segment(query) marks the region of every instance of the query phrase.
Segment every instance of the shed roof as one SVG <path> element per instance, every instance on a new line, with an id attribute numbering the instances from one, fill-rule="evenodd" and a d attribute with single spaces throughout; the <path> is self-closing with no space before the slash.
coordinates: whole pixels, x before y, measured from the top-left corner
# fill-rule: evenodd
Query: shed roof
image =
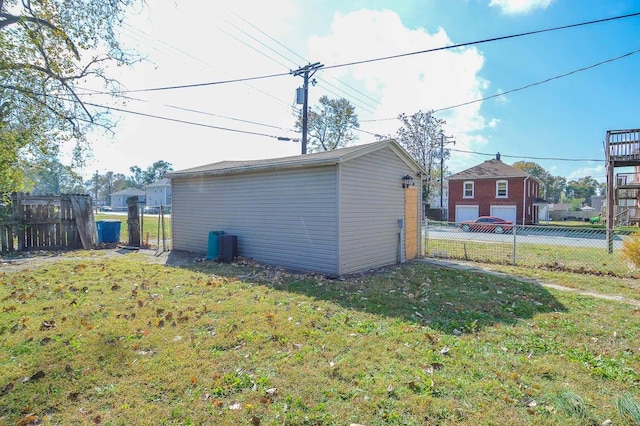
<path id="1" fill-rule="evenodd" d="M 394 139 L 389 139 L 382 141 L 324 152 L 278 158 L 242 161 L 224 161 L 191 168 L 169 173 L 165 176 L 173 178 L 209 175 L 221 175 L 273 170 L 280 170 L 332 165 L 347 161 L 384 148 L 390 148 L 406 163 L 418 172 L 425 172 Z"/>
<path id="2" fill-rule="evenodd" d="M 526 172 L 518 169 L 506 164 L 499 160 L 495 159 L 491 159 L 480 164 L 452 175 L 447 179 L 452 180 L 483 179 L 494 178 L 525 178 L 530 175 Z M 531 176 L 531 178 L 536 179 L 535 177 Z"/>
<path id="3" fill-rule="evenodd" d="M 155 187 L 166 186 L 170 186 L 171 184 L 171 180 L 168 178 L 162 178 L 158 180 L 145 186 L 144 188 Z"/>

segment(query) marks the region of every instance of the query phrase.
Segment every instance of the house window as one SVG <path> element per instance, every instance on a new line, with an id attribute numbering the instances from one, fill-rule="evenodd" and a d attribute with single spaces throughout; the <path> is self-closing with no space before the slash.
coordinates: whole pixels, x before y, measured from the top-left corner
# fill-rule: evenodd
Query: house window
<path id="1" fill-rule="evenodd" d="M 464 182 L 463 187 L 463 198 L 473 198 L 474 196 L 474 182 L 472 181 L 467 181 L 469 182 Z"/>
<path id="2" fill-rule="evenodd" d="M 508 196 L 508 183 L 506 180 L 496 181 L 496 198 L 507 198 Z"/>

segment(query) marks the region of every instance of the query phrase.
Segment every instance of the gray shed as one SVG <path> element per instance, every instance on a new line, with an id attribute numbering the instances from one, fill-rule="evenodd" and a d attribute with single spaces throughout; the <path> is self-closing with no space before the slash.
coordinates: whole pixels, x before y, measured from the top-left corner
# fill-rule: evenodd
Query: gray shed
<path id="1" fill-rule="evenodd" d="M 207 251 L 208 233 L 214 230 L 238 236 L 238 255 L 264 263 L 298 270 L 340 275 L 396 263 L 416 257 L 421 243 L 421 205 L 418 201 L 424 171 L 393 139 L 326 152 L 274 159 L 249 161 L 226 161 L 169 173 L 172 184 L 172 231 L 173 249 L 203 253 Z"/>

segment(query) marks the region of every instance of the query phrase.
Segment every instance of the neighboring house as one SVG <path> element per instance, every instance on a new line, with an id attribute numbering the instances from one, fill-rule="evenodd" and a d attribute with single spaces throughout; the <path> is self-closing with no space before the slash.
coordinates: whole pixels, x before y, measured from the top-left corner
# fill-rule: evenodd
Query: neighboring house
<path id="1" fill-rule="evenodd" d="M 537 197 L 539 189 L 539 182 L 536 178 L 521 170 L 515 168 L 500 161 L 500 155 L 496 154 L 496 159 L 488 160 L 471 168 L 449 176 L 449 222 L 461 222 L 467 220 L 473 220 L 481 216 L 494 216 L 520 224 L 530 224 L 539 222 L 539 206 L 548 203 Z"/>
<path id="2" fill-rule="evenodd" d="M 171 206 L 171 180 L 167 178 L 163 178 L 146 186 L 142 189 L 144 189 L 146 193 L 146 206 Z"/>
<path id="3" fill-rule="evenodd" d="M 137 196 L 140 202 L 143 203 L 145 202 L 145 191 L 135 188 L 128 188 L 123 190 L 115 192 L 110 194 L 111 198 L 111 206 L 113 210 L 118 211 L 122 211 L 127 210 L 127 201 L 126 203 L 128 197 Z"/>
<path id="4" fill-rule="evenodd" d="M 591 206 L 595 209 L 598 214 L 602 214 L 603 212 L 604 204 L 605 200 L 605 196 L 592 196 L 591 199 Z"/>
<path id="5" fill-rule="evenodd" d="M 422 169 L 393 139 L 331 151 L 276 159 L 248 161 L 226 161 L 169 173 L 172 183 L 172 243 L 175 250 L 206 252 L 209 231 L 220 231 L 238 236 L 238 255 L 268 264 L 337 276 L 392 264 L 416 257 L 419 252 L 421 233 L 421 204 L 419 199 Z"/>
<path id="6" fill-rule="evenodd" d="M 446 210 L 448 206 L 448 183 L 449 182 L 445 181 L 442 188 L 442 200 L 440 194 L 440 186 L 436 186 L 438 187 L 430 193 L 428 198 L 427 203 L 430 209 L 440 209 L 441 207 Z"/>
<path id="7" fill-rule="evenodd" d="M 424 205 L 423 209 L 426 217 L 434 220 L 443 221 L 447 221 L 448 197 L 448 182 L 445 181 L 442 188 L 442 201 L 440 195 L 440 188 L 439 186 L 429 194 L 428 198 Z"/>
<path id="8" fill-rule="evenodd" d="M 568 212 L 570 207 L 569 203 L 551 203 L 549 206 L 549 210 L 555 212 Z"/>

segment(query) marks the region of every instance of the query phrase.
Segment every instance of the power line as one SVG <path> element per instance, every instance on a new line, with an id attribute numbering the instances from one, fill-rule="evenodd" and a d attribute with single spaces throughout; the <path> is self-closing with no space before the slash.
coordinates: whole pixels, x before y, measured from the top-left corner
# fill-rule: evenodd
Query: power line
<path id="1" fill-rule="evenodd" d="M 300 55 L 299 54 L 280 42 L 276 39 L 259 28 L 236 13 L 232 11 L 233 14 L 244 22 L 252 27 L 256 30 L 270 39 L 299 58 L 304 62 L 309 62 L 308 60 Z"/>
<path id="2" fill-rule="evenodd" d="M 508 39 L 561 30 L 629 18 L 639 16 L 640 12 L 605 18 L 573 24 L 526 32 L 456 44 L 429 49 L 363 60 L 327 66 L 324 69 L 330 69 L 363 64 L 387 60 L 452 49 Z M 287 73 L 278 73 L 249 77 L 200 83 L 166 86 L 152 88 L 121 91 L 125 93 L 145 92 L 171 90 L 200 87 L 241 82 L 285 76 L 289 75 L 288 71 Z"/>
<path id="3" fill-rule="evenodd" d="M 496 94 L 477 99 L 446 107 L 432 110 L 432 112 L 440 112 L 461 107 L 464 106 L 498 97 L 511 93 L 527 89 L 535 86 L 543 84 L 581 72 L 628 57 L 635 54 L 640 53 L 640 49 L 638 49 L 613 58 L 610 58 L 599 62 L 558 75 L 542 80 Z M 373 122 L 397 120 L 397 117 L 391 117 L 387 118 L 363 120 L 361 122 Z"/>
<path id="4" fill-rule="evenodd" d="M 295 62 L 291 59 L 247 32 L 233 23 L 221 17 L 221 20 L 260 45 L 287 61 L 295 65 Z M 285 68 L 289 67 L 272 56 L 246 42 L 227 31 L 217 26 L 215 27 L 230 37 L 265 57 Z M 354 104 L 355 104 L 369 113 L 374 113 L 369 108 L 375 109 L 375 107 L 355 97 L 355 99 L 363 105 L 358 105 L 354 100 Z M 254 25 L 250 24 L 253 28 L 276 42 L 281 46 L 292 52 L 297 56 L 302 57 L 285 46 Z M 321 78 L 318 78 L 318 80 L 349 96 L 347 92 L 340 88 Z M 344 96 L 325 88 L 325 90 L 334 95 L 340 97 Z M 244 18 L 243 21 L 247 22 Z M 344 84 L 348 86 L 345 82 Z"/>
<path id="5" fill-rule="evenodd" d="M 547 157 L 538 157 L 518 155 L 508 155 L 500 153 L 500 157 L 529 159 L 542 160 L 562 161 L 581 162 L 593 162 L 604 161 L 604 159 L 583 159 L 569 158 Z M 487 153 L 472 151 L 449 148 L 447 148 L 451 151 L 465 153 L 481 155 L 490 156 L 492 157 L 496 155 L 493 153 Z"/>
<path id="6" fill-rule="evenodd" d="M 266 127 L 286 131 L 291 131 L 275 125 L 267 124 L 245 119 L 223 115 L 191 108 L 183 107 L 175 105 L 162 103 L 161 106 L 179 110 L 189 112 L 235 121 L 251 124 L 258 126 Z M 116 95 L 120 98 L 149 104 L 153 103 L 148 100 L 124 95 Z M 82 89 L 93 93 L 78 93 L 78 96 L 86 96 L 101 95 L 101 92 L 86 88 Z"/>
<path id="7" fill-rule="evenodd" d="M 443 108 L 433 110 L 433 112 L 439 112 L 460 107 L 505 95 L 511 93 L 527 89 L 539 85 L 543 84 L 562 78 L 606 64 L 612 62 L 625 58 L 640 52 L 640 49 L 638 49 L 613 58 L 608 59 L 588 66 L 584 67 L 559 75 L 513 89 L 479 99 Z"/>
<path id="8" fill-rule="evenodd" d="M 217 126 L 201 123 L 167 117 L 119 108 L 86 102 L 85 104 L 96 107 L 136 115 L 168 121 L 191 125 L 225 131 L 272 138 L 284 141 L 289 140 L 296 141 L 296 139 L 285 137 L 277 136 L 269 134 L 242 130 Z"/>
<path id="9" fill-rule="evenodd" d="M 554 31 L 572 28 L 600 23 L 639 16 L 640 12 L 612 17 L 561 26 L 544 29 L 497 37 L 446 46 L 394 55 L 387 56 L 376 58 L 350 62 L 336 65 L 331 65 L 324 68 L 329 69 L 363 64 L 380 61 L 405 57 L 428 53 L 481 44 L 508 39 L 521 37 Z"/>
<path id="10" fill-rule="evenodd" d="M 148 39 L 151 43 L 161 45 L 173 50 L 184 56 L 193 60 L 198 63 L 223 74 L 227 74 L 227 72 L 175 46 L 149 34 L 128 24 L 124 23 L 130 33 L 134 32 L 139 33 L 141 37 Z M 253 90 L 257 91 L 279 103 L 289 107 L 288 103 L 265 91 L 245 82 L 244 84 Z M 170 54 L 159 48 L 151 46 L 151 47 L 160 52 Z M 149 45 L 149 42 L 145 42 L 144 40 L 138 40 Z M 108 94 L 107 92 L 97 92 L 99 93 Z M 185 60 L 185 64 L 190 65 Z"/>

